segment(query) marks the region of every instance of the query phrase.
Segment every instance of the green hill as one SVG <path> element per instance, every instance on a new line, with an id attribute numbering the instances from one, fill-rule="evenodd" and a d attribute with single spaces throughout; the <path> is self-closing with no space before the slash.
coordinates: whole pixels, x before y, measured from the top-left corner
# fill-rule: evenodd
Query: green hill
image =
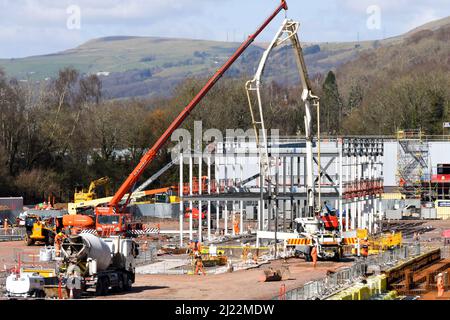
<path id="1" fill-rule="evenodd" d="M 211 74 L 230 56 L 239 45 L 239 43 L 181 39 L 146 37 L 117 36 L 92 40 L 76 48 L 53 54 L 16 59 L 0 59 L 0 67 L 4 69 L 8 75 L 24 81 L 39 81 L 52 79 L 62 67 L 72 66 L 84 74 L 97 74 L 102 78 L 105 96 L 112 98 L 143 96 L 166 96 L 170 94 L 175 85 L 187 77 L 204 76 Z M 402 40 L 402 36 L 381 41 L 369 41 L 357 43 L 329 43 L 305 44 L 305 55 L 310 76 L 327 72 L 357 58 L 361 52 L 384 46 Z M 267 78 L 271 80 L 286 81 L 295 81 L 295 63 L 292 56 L 281 48 L 274 52 L 267 70 Z M 266 44 L 258 43 L 250 47 L 228 72 L 227 76 L 253 75 Z M 428 28 L 437 28 L 448 22 L 448 18 L 417 29 L 419 31 Z"/>

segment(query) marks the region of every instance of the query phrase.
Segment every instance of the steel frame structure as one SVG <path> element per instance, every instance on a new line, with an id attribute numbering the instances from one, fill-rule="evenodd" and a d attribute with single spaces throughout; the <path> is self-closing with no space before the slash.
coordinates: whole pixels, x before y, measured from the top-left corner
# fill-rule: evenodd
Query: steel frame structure
<path id="1" fill-rule="evenodd" d="M 193 230 L 191 216 L 189 226 L 189 238 L 213 240 L 214 235 L 234 235 L 233 221 L 239 220 L 239 233 L 243 234 L 251 225 L 258 235 L 258 245 L 261 239 L 275 239 L 275 232 L 279 232 L 277 239 L 293 232 L 292 223 L 295 218 L 307 216 L 307 196 L 305 139 L 298 138 L 297 142 L 269 146 L 268 151 L 273 152 L 276 165 L 270 167 L 268 174 L 276 189 L 274 195 L 264 190 L 262 202 L 260 195 L 260 179 L 261 169 L 258 165 L 259 154 L 255 142 L 229 141 L 216 145 L 215 152 L 203 159 L 203 166 L 206 162 L 206 183 L 202 186 L 201 180 L 190 174 L 187 182 L 183 180 L 185 167 L 191 172 L 195 171 L 200 172 L 198 163 L 194 163 L 198 155 L 185 154 L 180 156 L 180 217 L 184 216 L 185 208 L 202 207 L 206 202 L 206 235 L 200 223 L 197 231 Z M 382 210 L 380 198 L 383 191 L 382 180 L 382 171 L 383 141 L 379 139 L 342 138 L 331 142 L 322 140 L 322 159 L 321 178 L 318 177 L 317 150 L 313 151 L 314 169 L 317 177 L 315 187 L 320 183 L 322 192 L 321 199 L 331 204 L 339 211 L 341 230 L 368 229 L 369 233 L 379 232 L 379 221 L 382 217 Z M 183 219 L 180 218 L 180 236 L 183 231 Z"/>

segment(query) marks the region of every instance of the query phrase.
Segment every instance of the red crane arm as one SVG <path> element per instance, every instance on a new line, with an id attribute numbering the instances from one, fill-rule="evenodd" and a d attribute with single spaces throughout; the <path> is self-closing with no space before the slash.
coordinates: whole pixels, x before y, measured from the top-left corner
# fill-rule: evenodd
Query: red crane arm
<path id="1" fill-rule="evenodd" d="M 255 39 L 278 14 L 282 9 L 287 10 L 288 9 L 286 1 L 282 0 L 280 4 L 272 14 L 257 30 L 254 34 L 250 35 L 246 41 L 242 43 L 240 47 L 236 51 L 222 67 L 218 70 L 193 99 L 183 110 L 171 124 L 148 152 L 141 158 L 140 162 L 117 191 L 108 205 L 111 212 L 115 209 L 118 209 L 119 204 L 125 194 L 129 191 L 139 178 L 146 167 L 150 164 L 164 144 L 172 134 L 182 123 L 185 119 L 215 84 L 221 77 Z"/>

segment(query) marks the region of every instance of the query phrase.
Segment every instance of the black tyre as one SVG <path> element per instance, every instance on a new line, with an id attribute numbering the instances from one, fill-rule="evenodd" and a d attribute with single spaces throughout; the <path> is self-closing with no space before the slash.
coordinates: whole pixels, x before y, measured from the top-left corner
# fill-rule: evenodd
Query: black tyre
<path id="1" fill-rule="evenodd" d="M 305 254 L 305 261 L 308 262 L 312 261 L 312 258 L 310 254 Z"/>
<path id="2" fill-rule="evenodd" d="M 103 290 L 104 290 L 102 295 L 104 295 L 104 296 L 108 294 L 109 290 L 110 282 L 108 277 L 104 277 L 104 281 Z"/>
<path id="3" fill-rule="evenodd" d="M 25 238 L 25 242 L 27 246 L 32 246 L 34 244 L 34 240 L 29 237 L 29 235 L 26 235 Z"/>
<path id="4" fill-rule="evenodd" d="M 118 286 L 116 287 L 116 291 L 119 292 L 125 291 L 124 290 L 125 286 L 123 277 L 124 276 L 120 275 L 118 277 Z"/>
<path id="5" fill-rule="evenodd" d="M 105 287 L 104 279 L 103 277 L 97 280 L 96 287 L 96 296 L 100 296 L 104 295 L 104 290 L 105 292 L 104 285 Z"/>
<path id="6" fill-rule="evenodd" d="M 130 275 L 126 274 L 125 273 L 123 277 L 124 281 L 124 290 L 126 291 L 130 291 L 132 287 L 132 283 L 133 283 L 131 278 Z"/>
<path id="7" fill-rule="evenodd" d="M 341 258 L 340 252 L 338 251 L 336 251 L 334 255 L 333 260 L 339 262 Z"/>

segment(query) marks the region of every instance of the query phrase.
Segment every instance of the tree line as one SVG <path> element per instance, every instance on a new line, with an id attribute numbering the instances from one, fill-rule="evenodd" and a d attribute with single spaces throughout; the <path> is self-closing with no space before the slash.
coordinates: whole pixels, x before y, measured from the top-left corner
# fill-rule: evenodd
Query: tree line
<path id="1" fill-rule="evenodd" d="M 24 196 L 26 204 L 45 200 L 48 195 L 55 195 L 60 202 L 71 201 L 75 185 L 88 185 L 90 180 L 109 175 L 116 190 L 148 149 L 205 83 L 205 79 L 193 78 L 184 81 L 174 90 L 175 94 L 168 98 L 106 100 L 102 96 L 102 82 L 96 75 L 82 75 L 74 68 L 64 68 L 54 80 L 35 83 L 14 80 L 0 70 L 0 191 L 1 196 Z M 407 40 L 409 46 L 393 45 L 363 53 L 357 59 L 326 74 L 312 77 L 313 90 L 321 99 L 320 118 L 322 135 L 390 135 L 401 129 L 420 128 L 428 134 L 442 134 L 442 121 L 449 121 L 450 85 L 450 66 L 448 33 L 439 33 Z M 194 121 L 201 120 L 204 129 L 213 128 L 222 130 L 239 128 L 245 130 L 253 128 L 244 85 L 249 76 L 222 78 L 186 120 L 182 127 L 192 131 Z M 270 81 L 263 84 L 263 105 L 267 129 L 279 129 L 281 135 L 304 135 L 303 121 L 304 110 L 299 86 L 291 83 L 289 88 Z M 145 179 L 171 160 L 167 147 L 160 154 L 144 175 Z M 174 170 L 162 176 L 153 186 L 177 184 L 179 174 Z M 314 124 L 317 115 L 313 109 Z"/>

